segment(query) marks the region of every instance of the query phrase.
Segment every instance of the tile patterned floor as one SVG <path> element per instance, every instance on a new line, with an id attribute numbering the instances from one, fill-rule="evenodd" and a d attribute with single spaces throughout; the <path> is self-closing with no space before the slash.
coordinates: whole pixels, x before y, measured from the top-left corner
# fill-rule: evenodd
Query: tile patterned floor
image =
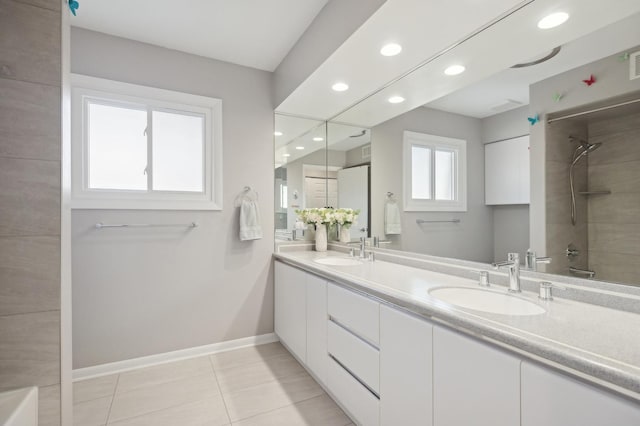
<path id="1" fill-rule="evenodd" d="M 74 426 L 222 426 L 226 425 L 239 426 L 296 426 L 300 425 L 337 426 L 352 425 L 351 421 L 305 370 L 280 343 L 272 343 L 188 360 L 170 363 L 82 381 L 74 383 Z"/>

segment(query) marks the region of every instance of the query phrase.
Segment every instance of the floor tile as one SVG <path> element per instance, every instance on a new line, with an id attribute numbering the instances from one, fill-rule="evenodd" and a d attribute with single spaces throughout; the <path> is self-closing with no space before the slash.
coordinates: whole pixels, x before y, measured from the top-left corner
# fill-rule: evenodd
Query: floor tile
<path id="1" fill-rule="evenodd" d="M 270 382 L 282 378 L 306 372 L 304 368 L 289 354 L 285 354 L 272 357 L 263 361 L 246 364 L 224 369 L 216 369 L 216 375 L 222 392 L 235 392 L 261 384 Z"/>
<path id="2" fill-rule="evenodd" d="M 232 421 L 236 421 L 279 408 L 324 394 L 322 388 L 305 372 L 296 375 L 282 378 L 277 381 L 262 384 L 236 392 L 228 393 L 223 393 L 229 415 Z"/>
<path id="3" fill-rule="evenodd" d="M 119 421 L 109 423 L 110 426 L 147 426 L 151 425 L 156 426 L 220 426 L 229 424 L 229 420 L 222 397 L 219 395 L 213 397 L 154 412 L 148 414 Z"/>
<path id="4" fill-rule="evenodd" d="M 335 404 L 328 395 L 324 394 L 314 398 L 310 399 L 256 416 L 233 424 L 235 426 L 279 426 L 283 425 L 292 426 L 345 426 L 351 424 L 349 417 Z"/>
<path id="5" fill-rule="evenodd" d="M 94 400 L 76 403 L 73 408 L 73 422 L 74 426 L 101 426 L 106 424 L 108 415 L 112 400 L 112 395 Z"/>
<path id="6" fill-rule="evenodd" d="M 213 369 L 207 356 L 187 360 L 168 363 L 154 366 L 121 373 L 116 391 L 117 393 L 126 392 L 148 386 L 152 386 L 160 384 L 200 375 L 213 374 Z"/>
<path id="7" fill-rule="evenodd" d="M 77 381 L 73 383 L 73 398 L 75 403 L 92 400 L 108 396 L 113 396 L 115 390 L 118 374 Z"/>
<path id="8" fill-rule="evenodd" d="M 278 342 L 273 343 L 249 347 L 231 351 L 211 355 L 211 361 L 215 369 L 225 369 L 247 364 L 266 360 L 275 356 L 288 354 L 287 350 Z"/>
<path id="9" fill-rule="evenodd" d="M 143 387 L 128 392 L 120 393 L 117 389 L 114 399 L 109 419 L 112 422 L 153 412 L 213 397 L 219 394 L 219 390 L 215 380 L 215 376 L 212 374 L 196 376 L 157 385 Z"/>

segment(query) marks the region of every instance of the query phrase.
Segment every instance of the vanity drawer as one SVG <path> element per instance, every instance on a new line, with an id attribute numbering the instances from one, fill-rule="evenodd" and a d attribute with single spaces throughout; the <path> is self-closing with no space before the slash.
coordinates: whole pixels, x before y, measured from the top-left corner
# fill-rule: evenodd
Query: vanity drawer
<path id="1" fill-rule="evenodd" d="M 366 426 L 375 426 L 379 425 L 379 399 L 361 384 L 356 379 L 331 357 L 329 357 L 327 376 L 327 386 L 334 396 L 359 425 Z"/>
<path id="2" fill-rule="evenodd" d="M 361 381 L 372 390 L 379 395 L 379 363 L 380 355 L 377 349 L 333 322 L 329 320 L 327 329 L 328 335 L 328 352 Z"/>
<path id="3" fill-rule="evenodd" d="M 328 312 L 329 316 L 342 326 L 373 344 L 379 346 L 379 303 L 333 284 L 330 283 L 328 287 Z"/>

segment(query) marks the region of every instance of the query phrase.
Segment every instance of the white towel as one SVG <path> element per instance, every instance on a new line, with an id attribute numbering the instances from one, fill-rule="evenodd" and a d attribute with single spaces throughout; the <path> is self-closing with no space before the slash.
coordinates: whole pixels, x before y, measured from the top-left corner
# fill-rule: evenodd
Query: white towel
<path id="1" fill-rule="evenodd" d="M 385 207 L 385 235 L 396 235 L 401 234 L 401 217 L 399 208 L 396 202 L 391 200 L 386 202 Z"/>
<path id="2" fill-rule="evenodd" d="M 241 241 L 261 239 L 263 235 L 260 223 L 260 218 L 259 209 L 256 201 L 248 199 L 243 199 L 240 208 L 240 229 L 239 236 Z"/>

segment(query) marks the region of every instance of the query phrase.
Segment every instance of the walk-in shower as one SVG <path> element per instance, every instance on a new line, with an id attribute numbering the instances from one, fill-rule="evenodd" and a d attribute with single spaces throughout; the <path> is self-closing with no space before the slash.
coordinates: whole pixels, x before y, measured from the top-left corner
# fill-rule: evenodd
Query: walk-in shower
<path id="1" fill-rule="evenodd" d="M 574 166 L 583 158 L 600 147 L 601 143 L 590 144 L 590 143 L 574 136 L 569 136 L 569 141 L 572 143 L 577 141 L 578 145 L 573 155 L 569 171 L 570 190 L 571 200 L 571 219 L 572 225 L 576 225 L 576 204 L 574 182 Z"/>

